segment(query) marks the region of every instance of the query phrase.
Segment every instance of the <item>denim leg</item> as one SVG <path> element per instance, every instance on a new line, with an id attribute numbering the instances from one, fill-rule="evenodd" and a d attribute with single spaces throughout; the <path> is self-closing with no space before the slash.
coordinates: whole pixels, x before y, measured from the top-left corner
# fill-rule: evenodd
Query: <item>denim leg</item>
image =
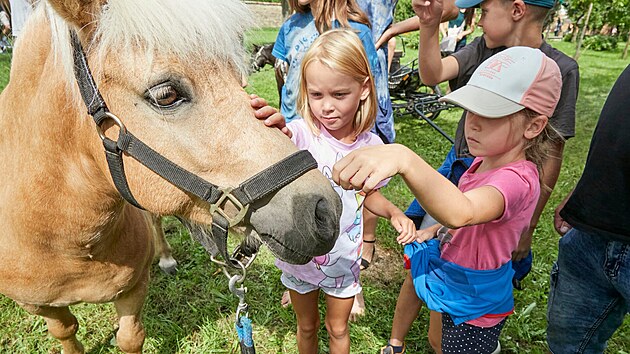
<path id="1" fill-rule="evenodd" d="M 621 324 L 628 309 L 627 297 L 625 299 L 620 291 L 625 283 L 626 297 L 628 293 L 630 264 L 629 246 L 620 242 L 608 241 L 596 235 L 588 234 L 574 228 L 559 241 L 558 260 L 552 269 L 548 302 L 548 321 L 547 338 L 550 350 L 555 354 L 574 353 L 603 353 L 608 339 Z"/>

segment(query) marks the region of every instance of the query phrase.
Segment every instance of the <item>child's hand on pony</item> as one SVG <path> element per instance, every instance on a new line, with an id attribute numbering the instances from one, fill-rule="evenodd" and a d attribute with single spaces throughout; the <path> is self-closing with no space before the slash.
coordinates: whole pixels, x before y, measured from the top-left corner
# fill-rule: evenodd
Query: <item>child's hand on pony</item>
<path id="1" fill-rule="evenodd" d="M 279 111 L 275 107 L 269 106 L 265 99 L 261 98 L 254 94 L 250 94 L 250 103 L 252 107 L 255 111 L 254 114 L 256 118 L 260 120 L 264 120 L 264 124 L 269 127 L 275 127 L 281 130 L 284 134 L 290 138 L 292 137 L 292 132 L 286 127 L 286 123 L 285 119 Z"/>

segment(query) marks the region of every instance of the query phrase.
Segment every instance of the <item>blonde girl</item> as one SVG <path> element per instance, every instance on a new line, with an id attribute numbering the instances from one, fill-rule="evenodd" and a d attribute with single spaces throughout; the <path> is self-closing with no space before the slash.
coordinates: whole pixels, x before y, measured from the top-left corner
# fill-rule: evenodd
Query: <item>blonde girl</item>
<path id="1" fill-rule="evenodd" d="M 357 148 L 382 144 L 381 139 L 370 131 L 375 119 L 377 108 L 374 85 L 366 53 L 358 36 L 352 30 L 338 29 L 326 32 L 317 38 L 305 55 L 301 67 L 301 78 L 297 103 L 298 110 L 303 119 L 294 120 L 283 127 L 285 132 L 299 148 L 309 150 L 318 162 L 318 167 L 326 177 L 332 177 L 332 166 L 341 158 Z M 359 279 L 362 239 L 362 210 L 364 206 L 374 213 L 388 219 L 399 233 L 397 240 L 402 244 L 415 240 L 415 229 L 412 221 L 378 192 L 383 182 L 368 194 L 343 190 L 331 181 L 343 203 L 340 234 L 334 247 L 328 254 L 317 257 L 305 265 L 293 265 L 277 260 L 276 264 L 282 271 L 282 282 L 288 289 L 297 319 L 297 344 L 300 353 L 318 353 L 318 331 L 321 323 L 318 308 L 320 291 L 324 293 L 326 308 L 325 324 L 329 337 L 330 353 L 349 353 L 350 347 L 348 321 L 354 298 L 361 290 Z M 285 125 L 268 121 L 282 117 L 276 114 L 265 122 L 269 125 Z"/>
<path id="2" fill-rule="evenodd" d="M 279 31 L 273 49 L 273 55 L 277 58 L 276 65 L 277 73 L 276 78 L 282 78 L 280 110 L 287 122 L 300 118 L 297 100 L 301 79 L 300 68 L 304 55 L 318 36 L 328 30 L 336 28 L 343 28 L 355 30 L 365 50 L 373 77 L 373 83 L 377 89 L 372 91 L 376 96 L 375 102 L 377 106 L 376 117 L 370 128 L 386 143 L 393 142 L 395 137 L 395 131 L 393 125 L 393 111 L 388 89 L 387 76 L 383 71 L 386 67 L 381 65 L 374 45 L 370 23 L 368 19 L 355 0 L 290 0 L 290 4 L 295 13 L 284 22 Z M 366 212 L 365 218 L 368 252 L 361 268 L 367 267 L 372 260 L 374 253 L 374 236 L 377 220 L 373 214 Z M 365 307 L 362 294 L 358 293 L 352 313 L 353 319 L 362 314 Z M 282 305 L 286 306 L 291 302 L 287 292 L 282 297 Z"/>
<path id="3" fill-rule="evenodd" d="M 278 74 L 277 78 L 282 78 L 281 103 L 281 111 L 287 122 L 300 117 L 296 106 L 300 79 L 300 65 L 306 52 L 318 36 L 328 30 L 336 28 L 354 29 L 361 40 L 366 53 L 373 76 L 379 78 L 379 82 L 375 82 L 378 111 L 375 121 L 375 131 L 385 142 L 394 142 L 395 134 L 391 120 L 393 112 L 385 75 L 381 75 L 382 71 L 372 37 L 369 20 L 354 0 L 290 0 L 289 5 L 296 12 L 284 22 L 278 33 L 272 53 L 278 60 L 275 68 L 281 68 L 282 74 Z"/>
<path id="4" fill-rule="evenodd" d="M 441 349 L 443 353 L 467 352 L 492 353 L 499 349 L 498 337 L 507 317 L 513 310 L 511 254 L 516 249 L 521 234 L 528 226 L 540 193 L 539 171 L 552 133 L 547 123 L 557 104 L 562 86 L 561 74 L 557 64 L 537 49 L 526 47 L 512 47 L 490 57 L 477 68 L 467 85 L 445 96 L 444 100 L 458 104 L 467 110 L 465 134 L 471 153 L 477 157 L 455 186 L 409 149 L 400 145 L 369 147 L 351 153 L 335 165 L 332 179 L 344 188 L 357 189 L 368 193 L 384 179 L 399 173 L 423 206 L 443 227 L 426 242 L 426 233 L 418 234 L 418 241 L 405 247 L 406 262 L 410 267 L 416 294 L 431 310 L 442 314 Z M 390 344 L 383 352 L 398 352 Z"/>

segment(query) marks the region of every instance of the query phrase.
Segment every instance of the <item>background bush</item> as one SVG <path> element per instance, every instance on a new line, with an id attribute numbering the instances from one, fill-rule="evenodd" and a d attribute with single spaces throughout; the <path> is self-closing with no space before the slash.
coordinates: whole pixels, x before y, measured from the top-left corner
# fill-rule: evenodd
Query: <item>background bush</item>
<path id="1" fill-rule="evenodd" d="M 595 35 L 593 36 L 589 36 L 584 38 L 583 46 L 588 49 L 599 51 L 608 51 L 616 49 L 618 44 L 617 37 L 602 35 Z"/>
<path id="2" fill-rule="evenodd" d="M 411 0 L 399 0 L 396 6 L 395 13 L 395 22 L 399 22 L 409 18 L 415 16 L 415 14 L 412 8 L 411 4 Z"/>

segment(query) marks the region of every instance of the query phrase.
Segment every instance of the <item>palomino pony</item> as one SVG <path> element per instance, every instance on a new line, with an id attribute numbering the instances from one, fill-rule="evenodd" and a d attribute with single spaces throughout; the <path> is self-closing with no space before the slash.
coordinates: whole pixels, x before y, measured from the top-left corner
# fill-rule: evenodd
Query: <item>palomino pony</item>
<path id="1" fill-rule="evenodd" d="M 113 301 L 119 318 L 117 345 L 126 353 L 141 353 L 145 335 L 140 317 L 149 279 L 149 270 L 155 247 L 152 240 L 155 230 L 150 214 L 130 204 L 138 205 L 155 215 L 175 215 L 187 224 L 208 249 L 218 251 L 225 257 L 225 233 L 215 230 L 240 225 L 252 227 L 277 257 L 299 264 L 330 251 L 336 239 L 341 208 L 339 198 L 323 175 L 309 167 L 298 171 L 284 158 L 301 155 L 286 137 L 255 119 L 247 95 L 240 86 L 248 65 L 242 43 L 245 25 L 251 23 L 250 15 L 240 0 L 45 0 L 40 2 L 26 25 L 15 48 L 9 83 L 0 98 L 0 292 L 30 311 L 45 318 L 50 334 L 60 340 L 65 354 L 83 353 L 84 349 L 76 337 L 78 323 L 67 306 L 81 302 L 101 303 Z"/>

